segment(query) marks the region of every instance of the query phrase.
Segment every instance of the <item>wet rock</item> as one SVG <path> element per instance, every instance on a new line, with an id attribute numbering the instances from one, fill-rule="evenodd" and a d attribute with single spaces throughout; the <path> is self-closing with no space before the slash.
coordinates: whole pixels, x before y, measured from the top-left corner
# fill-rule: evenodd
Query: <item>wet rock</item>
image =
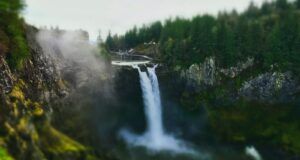
<path id="1" fill-rule="evenodd" d="M 0 57 L 0 95 L 3 91 L 3 93 L 9 93 L 11 90 L 14 82 L 14 78 L 7 63 L 1 55 Z"/>
<path id="2" fill-rule="evenodd" d="M 204 92 L 208 90 L 212 87 L 222 88 L 222 87 L 226 88 L 224 95 L 219 94 L 224 98 L 228 98 L 234 101 L 240 98 L 257 101 L 264 102 L 289 102 L 296 99 L 296 95 L 300 92 L 300 86 L 297 79 L 293 75 L 291 72 L 271 72 L 263 73 L 259 75 L 254 77 L 249 72 L 248 78 L 242 77 L 241 73 L 254 66 L 255 64 L 254 58 L 249 58 L 244 62 L 240 62 L 233 67 L 223 69 L 215 64 L 215 59 L 211 57 L 208 58 L 206 58 L 204 62 L 200 64 L 194 64 L 190 66 L 187 70 L 177 69 L 177 70 L 181 71 L 180 77 L 185 81 L 187 88 L 186 86 L 188 92 L 195 92 L 200 93 Z M 242 80 L 242 83 L 237 81 Z M 241 83 L 241 87 L 238 83 Z"/>
<path id="3" fill-rule="evenodd" d="M 268 73 L 262 74 L 248 81 L 244 82 L 243 86 L 240 88 L 238 92 L 239 96 L 250 100 L 266 101 L 270 102 L 279 101 L 284 101 L 286 102 L 293 99 L 295 94 L 299 92 L 299 85 L 296 80 L 292 75 L 290 72 L 281 73 L 279 72 L 275 72 L 271 73 Z"/>
<path id="4" fill-rule="evenodd" d="M 204 62 L 201 64 L 194 64 L 189 67 L 190 68 L 186 70 L 181 72 L 181 77 L 185 79 L 187 82 L 187 84 L 188 86 L 197 88 L 199 86 L 205 85 L 210 86 L 214 85 L 216 81 L 216 70 L 215 59 L 212 57 L 208 57 L 210 58 L 206 58 Z"/>

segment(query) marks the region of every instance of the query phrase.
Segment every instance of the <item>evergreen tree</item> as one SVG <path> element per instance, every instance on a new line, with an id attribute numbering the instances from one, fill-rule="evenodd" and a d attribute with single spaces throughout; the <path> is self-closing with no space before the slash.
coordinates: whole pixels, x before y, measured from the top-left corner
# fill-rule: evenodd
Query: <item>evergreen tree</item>
<path id="1" fill-rule="evenodd" d="M 289 5 L 288 4 L 287 0 L 277 0 L 276 3 L 276 8 L 280 10 L 284 10 L 288 8 Z"/>
<path id="2" fill-rule="evenodd" d="M 109 33 L 106 40 L 107 49 L 109 50 L 113 50 L 117 48 L 114 48 L 117 46 L 114 45 L 114 41 L 111 35 L 111 32 L 109 32 Z"/>
<path id="3" fill-rule="evenodd" d="M 295 2 L 297 9 L 300 9 L 300 0 L 296 0 Z"/>
<path id="4" fill-rule="evenodd" d="M 0 3 L 0 30 L 2 30 L 2 34 L 4 35 L 5 34 L 8 38 L 9 36 L 9 42 L 6 47 L 8 50 L 7 58 L 10 66 L 13 68 L 21 68 L 25 59 L 28 57 L 28 47 L 25 39 L 24 30 L 24 21 L 19 17 L 19 13 L 23 8 L 25 3 L 21 0 L 2 0 Z M 2 49 L 4 44 L 2 42 Z"/>

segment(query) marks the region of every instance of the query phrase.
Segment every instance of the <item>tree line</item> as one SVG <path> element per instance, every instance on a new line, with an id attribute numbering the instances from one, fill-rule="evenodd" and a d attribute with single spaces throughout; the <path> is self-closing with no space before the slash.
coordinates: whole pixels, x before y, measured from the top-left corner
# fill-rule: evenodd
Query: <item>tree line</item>
<path id="1" fill-rule="evenodd" d="M 252 2 L 244 12 L 239 13 L 234 10 L 230 12 L 220 12 L 217 16 L 207 15 L 199 15 L 190 19 L 180 18 L 171 18 L 163 22 L 156 22 L 139 28 L 135 27 L 127 32 L 123 35 L 115 35 L 109 34 L 105 42 L 107 49 L 110 50 L 128 49 L 136 47 L 150 41 L 154 41 L 159 43 L 160 53 L 160 57 L 163 62 L 172 65 L 179 65 L 183 67 L 187 67 L 194 63 L 199 63 L 203 61 L 205 57 L 212 56 L 216 57 L 217 61 L 220 65 L 225 67 L 234 65 L 239 61 L 245 60 L 248 57 L 253 57 L 263 66 L 260 68 L 269 68 L 271 65 L 283 70 L 289 69 L 300 73 L 300 0 L 291 2 L 286 0 L 278 0 L 271 2 L 265 2 L 259 7 Z"/>

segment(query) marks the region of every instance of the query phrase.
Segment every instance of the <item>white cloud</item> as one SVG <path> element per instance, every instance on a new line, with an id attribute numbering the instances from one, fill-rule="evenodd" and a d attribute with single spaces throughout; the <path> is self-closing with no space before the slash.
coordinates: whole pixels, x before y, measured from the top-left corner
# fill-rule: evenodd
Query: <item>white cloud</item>
<path id="1" fill-rule="evenodd" d="M 80 29 L 88 30 L 93 40 L 96 38 L 99 30 L 101 30 L 103 35 L 106 36 L 110 29 L 112 32 L 121 34 L 135 25 L 139 26 L 145 23 L 149 23 L 156 20 L 163 20 L 167 18 L 176 16 L 191 17 L 197 14 L 201 14 L 205 13 L 216 14 L 221 10 L 230 10 L 235 9 L 238 11 L 244 10 L 250 2 L 250 0 L 26 0 L 27 6 L 24 16 L 28 23 L 38 26 L 58 26 L 65 29 Z M 264 0 L 253 0 L 256 4 L 260 5 Z"/>

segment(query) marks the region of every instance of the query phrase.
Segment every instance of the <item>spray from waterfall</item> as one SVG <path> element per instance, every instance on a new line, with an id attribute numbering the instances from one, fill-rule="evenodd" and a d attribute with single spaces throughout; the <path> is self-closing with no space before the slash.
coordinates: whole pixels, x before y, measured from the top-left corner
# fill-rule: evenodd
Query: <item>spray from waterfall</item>
<path id="1" fill-rule="evenodd" d="M 121 130 L 121 136 L 125 139 L 127 143 L 136 146 L 144 146 L 149 149 L 153 151 L 162 151 L 160 150 L 171 151 L 177 153 L 194 153 L 194 151 L 188 147 L 183 141 L 177 139 L 170 135 L 165 133 L 163 126 L 162 115 L 162 108 L 160 94 L 159 85 L 157 76 L 155 72 L 157 65 L 151 68 L 147 68 L 147 72 L 142 72 L 138 66 L 133 66 L 133 68 L 137 69 L 139 73 L 141 87 L 143 95 L 143 99 L 145 108 L 145 112 L 147 124 L 147 130 L 143 135 L 139 136 L 132 133 L 126 130 Z"/>
<path id="2" fill-rule="evenodd" d="M 254 146 L 247 146 L 245 149 L 246 156 L 247 155 L 251 157 L 255 160 L 262 160 L 262 158 L 258 151 L 256 150 Z"/>

